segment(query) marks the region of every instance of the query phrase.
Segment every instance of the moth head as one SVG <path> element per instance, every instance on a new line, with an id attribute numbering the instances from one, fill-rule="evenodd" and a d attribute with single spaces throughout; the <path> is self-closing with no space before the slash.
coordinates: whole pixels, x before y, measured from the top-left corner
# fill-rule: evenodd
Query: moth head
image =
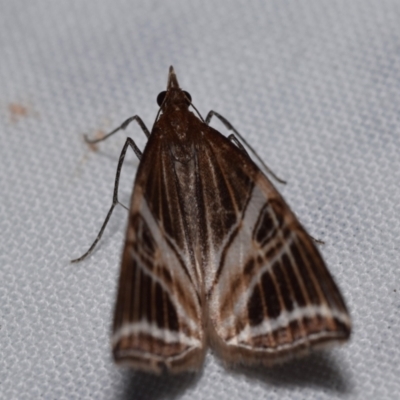
<path id="1" fill-rule="evenodd" d="M 176 89 L 172 90 L 169 90 L 160 92 L 157 97 L 157 103 L 160 107 L 164 105 L 165 106 L 167 102 L 172 104 L 172 102 L 177 103 L 181 100 L 189 106 L 191 103 L 191 95 L 187 92 L 180 89 Z"/>
<path id="2" fill-rule="evenodd" d="M 173 66 L 170 66 L 168 77 L 167 90 L 160 93 L 157 97 L 157 103 L 160 107 L 164 108 L 170 105 L 178 106 L 181 104 L 189 106 L 191 103 L 191 96 L 188 92 L 181 90 L 174 70 Z"/>

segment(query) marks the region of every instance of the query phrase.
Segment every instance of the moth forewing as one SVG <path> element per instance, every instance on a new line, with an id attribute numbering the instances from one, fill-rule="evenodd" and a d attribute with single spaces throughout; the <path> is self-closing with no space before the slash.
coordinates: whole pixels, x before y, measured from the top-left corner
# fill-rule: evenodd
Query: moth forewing
<path id="1" fill-rule="evenodd" d="M 206 254 L 204 258 L 205 283 L 209 315 L 208 334 L 215 349 L 227 363 L 260 363 L 271 365 L 308 352 L 310 348 L 316 348 L 347 340 L 350 333 L 350 318 L 339 291 L 311 239 L 272 184 L 247 155 L 216 131 L 210 129 L 203 137 L 205 143 L 198 152 L 200 178 L 209 167 L 212 171 L 203 178 L 202 193 L 209 193 L 208 201 L 203 201 L 208 228 L 208 236 L 212 237 L 203 248 Z"/>
<path id="2" fill-rule="evenodd" d="M 175 158 L 171 154 L 175 132 L 171 130 L 167 106 L 154 126 L 139 167 L 132 196 L 130 213 L 122 262 L 113 329 L 113 352 L 115 361 L 119 364 L 132 366 L 134 368 L 159 373 L 165 368 L 171 372 L 198 369 L 202 363 L 205 351 L 205 339 L 203 315 L 204 300 L 202 294 L 202 281 L 193 251 L 193 240 L 188 234 L 187 224 L 191 219 L 185 207 L 186 201 L 182 197 L 182 190 L 190 179 L 192 166 L 186 163 L 187 168 L 177 167 Z M 167 97 L 163 103 L 169 105 Z"/>
<path id="3" fill-rule="evenodd" d="M 155 373 L 165 369 L 172 373 L 199 369 L 202 364 L 208 342 L 227 363 L 259 363 L 270 365 L 306 353 L 311 349 L 347 340 L 351 329 L 350 318 L 342 297 L 314 244 L 278 192 L 245 151 L 189 111 L 191 96 L 180 89 L 175 73 L 171 66 L 166 91 L 157 96 L 160 109 L 139 165 L 132 196 L 114 317 L 112 343 L 115 363 Z M 122 124 L 120 129 L 124 129 L 134 118 L 148 135 L 147 129 L 136 115 Z M 227 121 L 212 111 L 229 129 L 233 129 Z M 138 153 L 136 145 L 129 138 L 127 143 Z M 120 159 L 116 181 L 116 188 L 121 163 Z M 98 241 L 98 237 L 84 258 Z"/>

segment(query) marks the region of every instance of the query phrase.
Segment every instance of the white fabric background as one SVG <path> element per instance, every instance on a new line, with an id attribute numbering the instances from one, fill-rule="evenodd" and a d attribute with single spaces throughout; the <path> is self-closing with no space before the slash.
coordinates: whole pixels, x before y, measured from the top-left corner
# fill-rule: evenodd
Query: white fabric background
<path id="1" fill-rule="evenodd" d="M 1 0 L 0 5 L 0 399 L 220 399 L 400 399 L 400 2 L 395 0 L 222 1 L 43 1 Z M 138 113 L 151 129 L 157 110 L 156 95 L 166 87 L 168 67 L 173 64 L 182 87 L 190 92 L 196 106 L 204 116 L 212 108 L 230 120 L 287 185 L 277 186 L 312 235 L 325 241 L 322 252 L 347 301 L 355 325 L 350 344 L 275 368 L 240 368 L 229 371 L 210 351 L 200 374 L 158 378 L 117 369 L 110 360 L 109 333 L 127 212 L 120 208 L 115 213 L 100 244 L 92 256 L 76 266 L 68 261 L 82 254 L 94 240 L 110 206 L 117 162 L 126 135 L 122 133 L 100 145 L 96 153 L 83 143 L 82 135 L 111 130 L 130 116 Z M 138 160 L 130 154 L 121 181 L 120 199 L 127 205 Z M 146 138 L 134 123 L 127 132 L 143 147 Z M 226 132 L 216 121 L 213 126 Z"/>

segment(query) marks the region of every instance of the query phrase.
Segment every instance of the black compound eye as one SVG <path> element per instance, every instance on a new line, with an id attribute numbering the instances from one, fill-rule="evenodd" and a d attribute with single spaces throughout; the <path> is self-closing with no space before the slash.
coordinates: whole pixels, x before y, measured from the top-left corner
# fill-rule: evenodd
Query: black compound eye
<path id="1" fill-rule="evenodd" d="M 183 91 L 183 92 L 189 101 L 189 103 L 190 103 L 192 99 L 190 93 L 189 93 L 185 91 Z"/>
<path id="2" fill-rule="evenodd" d="M 161 92 L 160 92 L 157 97 L 157 103 L 160 107 L 161 106 L 165 98 L 167 92 L 165 91 Z"/>

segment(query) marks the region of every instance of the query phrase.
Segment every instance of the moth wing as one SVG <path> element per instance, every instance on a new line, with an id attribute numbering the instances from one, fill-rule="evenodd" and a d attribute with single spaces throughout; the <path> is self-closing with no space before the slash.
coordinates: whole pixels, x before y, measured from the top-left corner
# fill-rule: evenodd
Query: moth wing
<path id="1" fill-rule="evenodd" d="M 349 315 L 341 295 L 314 243 L 273 185 L 248 156 L 215 130 L 212 135 L 207 136 L 208 146 L 204 152 L 215 153 L 219 162 L 215 164 L 213 173 L 229 190 L 224 189 L 224 197 L 228 196 L 223 213 L 236 216 L 228 228 L 224 230 L 225 238 L 209 248 L 206 283 L 209 321 L 209 333 L 214 348 L 227 363 L 262 363 L 268 365 L 308 352 L 310 348 L 326 346 L 333 343 L 347 340 L 350 334 L 351 324 Z M 218 187 L 205 189 L 210 192 L 218 191 Z M 216 224 L 211 220 L 210 225 Z"/>
<path id="2" fill-rule="evenodd" d="M 202 363 L 205 350 L 200 283 L 196 275 L 196 266 L 184 233 L 184 218 L 176 200 L 177 195 L 176 186 L 167 171 L 172 161 L 163 141 L 152 134 L 145 150 L 137 174 L 133 193 L 120 275 L 113 327 L 112 344 L 115 363 L 159 374 L 164 368 L 173 373 L 185 370 L 197 370 Z"/>

